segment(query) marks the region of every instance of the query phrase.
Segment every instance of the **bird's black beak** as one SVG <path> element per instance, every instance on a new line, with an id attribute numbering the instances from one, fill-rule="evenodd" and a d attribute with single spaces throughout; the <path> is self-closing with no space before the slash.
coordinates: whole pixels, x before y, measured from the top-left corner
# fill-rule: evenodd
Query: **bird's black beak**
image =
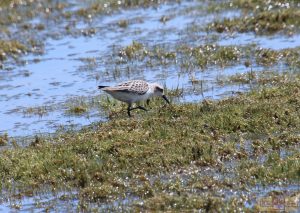
<path id="1" fill-rule="evenodd" d="M 162 95 L 162 97 L 169 105 L 170 103 L 170 102 L 166 96 L 164 95 Z"/>

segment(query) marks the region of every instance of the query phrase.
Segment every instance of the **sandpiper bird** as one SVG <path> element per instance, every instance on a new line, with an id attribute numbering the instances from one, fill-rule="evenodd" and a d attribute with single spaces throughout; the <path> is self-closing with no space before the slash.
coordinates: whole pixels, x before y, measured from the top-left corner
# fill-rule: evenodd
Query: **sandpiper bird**
<path id="1" fill-rule="evenodd" d="M 124 82 L 119 84 L 115 86 L 98 86 L 98 88 L 104 91 L 109 94 L 116 99 L 120 101 L 128 103 L 128 105 L 127 112 L 129 117 L 131 117 L 130 111 L 136 109 L 141 109 L 145 111 L 147 111 L 148 110 L 141 106 L 134 107 L 133 109 L 132 105 L 133 103 L 145 100 L 149 101 L 149 98 L 156 96 L 160 96 L 161 97 L 169 104 L 170 104 L 169 100 L 167 98 L 164 94 L 164 90 L 162 86 L 156 83 L 149 83 L 145 81 L 141 80 L 132 80 L 130 81 Z"/>

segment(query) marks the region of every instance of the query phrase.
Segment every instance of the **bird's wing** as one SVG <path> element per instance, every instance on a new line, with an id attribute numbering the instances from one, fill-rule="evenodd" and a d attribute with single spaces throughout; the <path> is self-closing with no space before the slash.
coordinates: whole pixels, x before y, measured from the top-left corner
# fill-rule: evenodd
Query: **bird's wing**
<path id="1" fill-rule="evenodd" d="M 148 83 L 142 80 L 136 80 L 134 81 L 133 81 L 129 89 L 129 91 L 137 94 L 142 95 L 146 93 L 149 89 L 149 87 Z"/>
<path id="2" fill-rule="evenodd" d="M 119 84 L 115 86 L 113 86 L 107 87 L 102 90 L 107 91 L 129 91 L 131 87 L 132 83 L 131 81 L 127 81 L 129 82 L 124 82 Z"/>
<path id="3" fill-rule="evenodd" d="M 107 91 L 113 92 L 117 91 L 122 92 L 126 92 L 135 93 L 141 95 L 145 94 L 148 91 L 149 87 L 148 83 L 142 80 L 131 80 L 133 81 L 129 81 L 121 83 L 115 86 L 103 88 L 103 90 L 109 92 Z"/>

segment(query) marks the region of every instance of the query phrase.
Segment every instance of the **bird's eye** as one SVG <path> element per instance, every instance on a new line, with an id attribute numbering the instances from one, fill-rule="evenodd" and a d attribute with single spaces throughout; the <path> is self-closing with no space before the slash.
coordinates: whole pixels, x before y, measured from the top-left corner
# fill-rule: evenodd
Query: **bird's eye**
<path id="1" fill-rule="evenodd" d="M 163 89 L 158 87 L 156 87 L 156 90 L 160 92 L 163 92 Z"/>

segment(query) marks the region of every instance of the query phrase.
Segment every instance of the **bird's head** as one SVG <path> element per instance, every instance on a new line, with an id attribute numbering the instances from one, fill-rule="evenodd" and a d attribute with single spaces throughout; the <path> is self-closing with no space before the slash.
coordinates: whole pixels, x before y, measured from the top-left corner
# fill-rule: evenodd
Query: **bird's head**
<path id="1" fill-rule="evenodd" d="M 167 97 L 166 97 L 164 93 L 164 89 L 160 84 L 154 83 L 151 85 L 153 86 L 154 96 L 158 96 L 163 98 L 169 105 L 170 103 L 170 102 Z"/>

